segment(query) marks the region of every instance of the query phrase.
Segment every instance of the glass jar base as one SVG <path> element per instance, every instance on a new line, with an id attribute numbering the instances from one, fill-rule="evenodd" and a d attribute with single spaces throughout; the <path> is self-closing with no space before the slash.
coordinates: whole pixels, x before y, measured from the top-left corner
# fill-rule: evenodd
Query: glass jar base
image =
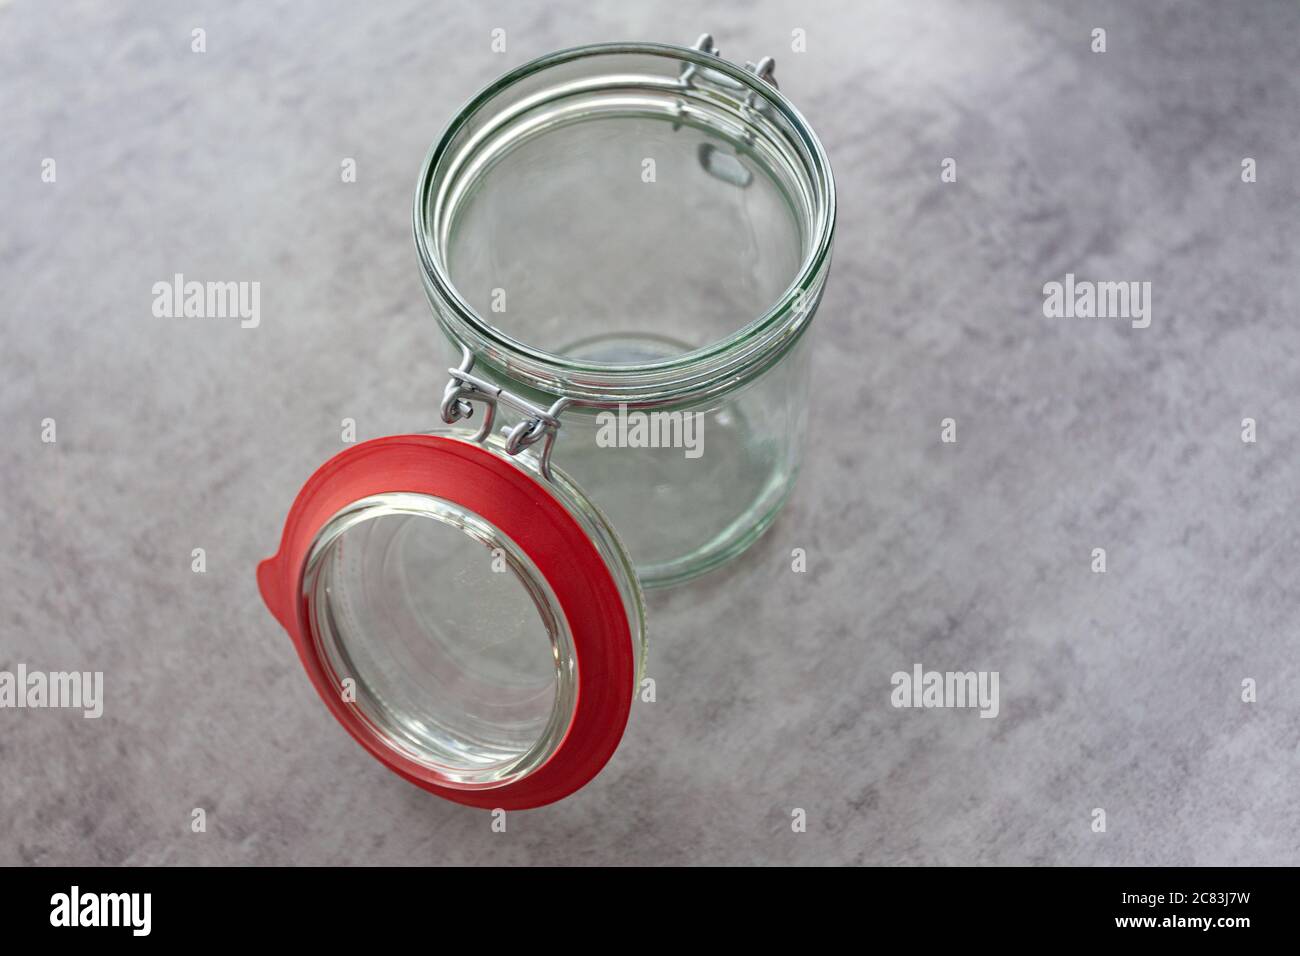
<path id="1" fill-rule="evenodd" d="M 650 565 L 634 564 L 637 575 L 643 589 L 667 588 L 688 582 L 718 568 L 739 557 L 760 539 L 773 523 L 788 499 L 793 483 L 793 475 L 784 482 L 784 490 L 767 503 L 766 510 L 758 515 L 758 508 L 738 519 L 733 525 L 696 551 L 665 563 Z"/>
<path id="2" fill-rule="evenodd" d="M 742 553 L 767 529 L 789 494 L 798 460 L 790 443 L 795 430 L 787 428 L 792 390 L 776 376 L 714 402 L 685 409 L 637 408 L 572 409 L 565 414 L 554 461 L 583 488 L 617 528 L 644 587 L 666 587 L 694 578 Z M 592 337 L 569 344 L 565 351 L 584 360 L 615 363 L 653 362 L 681 351 L 686 344 L 665 336 L 616 334 Z"/>

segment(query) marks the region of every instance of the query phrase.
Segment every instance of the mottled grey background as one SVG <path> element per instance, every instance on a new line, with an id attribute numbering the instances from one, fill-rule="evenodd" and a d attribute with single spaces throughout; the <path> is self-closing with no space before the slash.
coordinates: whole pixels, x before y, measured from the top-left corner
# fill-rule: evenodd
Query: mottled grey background
<path id="1" fill-rule="evenodd" d="M 1300 490 L 1300 224 L 1300 9 L 1294 2 L 1081 4 L 1016 2 L 633 4 L 58 3 L 0 0 L 0 480 L 0 667 L 104 670 L 107 713 L 97 722 L 66 711 L 0 711 L 0 863 L 887 863 L 1300 864 L 1297 494 Z M 818 129 L 835 165 L 841 199 L 834 269 L 815 331 L 818 390 L 806 467 L 792 504 L 765 540 L 734 566 L 651 602 L 656 704 L 638 704 L 622 748 L 595 783 L 563 804 L 512 816 L 507 835 L 492 834 L 487 814 L 439 801 L 382 769 L 329 718 L 254 589 L 254 562 L 271 552 L 299 483 L 339 445 L 339 418 L 356 417 L 362 439 L 431 424 L 442 381 L 436 331 L 421 290 L 408 225 L 412 187 L 426 148 L 465 97 L 507 68 L 556 48 L 613 38 L 689 42 L 707 28 L 733 60 L 775 55 L 782 86 Z M 1153 282 L 1153 325 L 1140 332 L 1117 320 L 1045 320 L 1041 287 L 1065 274 Z M 153 319 L 150 285 L 172 275 L 261 281 L 263 325 Z M 930 668 L 1000 670 L 1002 715 L 892 709 L 889 676 L 919 661 Z M 939 443 L 939 420 L 957 418 L 959 443 Z M 789 572 L 791 548 L 808 549 L 809 573 Z M 1090 573 L 1091 548 L 1108 549 L 1109 573 Z M 940 184 L 939 162 L 957 158 L 959 183 Z M 1092 27 L 1108 29 L 1108 53 L 1089 52 Z M 342 157 L 358 159 L 359 182 L 340 183 Z M 42 418 L 58 419 L 57 445 L 39 442 Z M 190 550 L 207 548 L 208 574 L 190 573 Z M 191 808 L 208 809 L 208 833 L 190 833 Z M 490 29 L 507 29 L 508 53 L 489 52 Z M 1244 416 L 1259 420 L 1257 445 L 1239 440 Z M 808 833 L 791 833 L 790 808 L 808 810 Z M 208 53 L 190 53 L 192 27 L 207 29 Z M 790 54 L 792 28 L 808 31 L 808 53 Z M 1090 832 L 1092 807 L 1107 809 L 1108 833 Z M 57 158 L 58 183 L 40 182 L 44 156 Z M 1258 704 L 1240 702 L 1244 677 L 1258 680 Z M 1259 182 L 1240 182 L 1245 156 L 1258 160 Z"/>

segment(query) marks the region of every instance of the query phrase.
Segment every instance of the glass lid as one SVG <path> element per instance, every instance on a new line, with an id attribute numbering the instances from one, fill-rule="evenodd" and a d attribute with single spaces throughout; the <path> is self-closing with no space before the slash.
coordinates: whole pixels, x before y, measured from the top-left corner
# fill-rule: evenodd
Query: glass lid
<path id="1" fill-rule="evenodd" d="M 551 802 L 584 785 L 609 758 L 622 735 L 644 656 L 644 609 L 633 567 L 607 522 L 559 469 L 542 470 L 532 450 L 507 455 L 501 434 L 471 441 L 474 432 L 454 425 L 432 434 L 394 436 L 350 447 L 325 464 L 305 485 L 289 514 L 279 553 L 259 566 L 258 582 L 267 605 L 289 633 L 322 699 L 349 732 L 389 767 L 429 790 L 464 804 L 511 809 Z"/>
<path id="2" fill-rule="evenodd" d="M 567 623 L 544 576 L 518 545 L 477 515 L 439 497 L 390 492 L 365 498 L 344 509 L 320 532 L 308 560 L 304 588 L 314 637 L 336 685 L 354 697 L 357 710 L 396 748 L 455 783 L 471 785 L 504 782 L 526 775 L 551 753 L 571 722 L 576 692 L 575 661 Z"/>

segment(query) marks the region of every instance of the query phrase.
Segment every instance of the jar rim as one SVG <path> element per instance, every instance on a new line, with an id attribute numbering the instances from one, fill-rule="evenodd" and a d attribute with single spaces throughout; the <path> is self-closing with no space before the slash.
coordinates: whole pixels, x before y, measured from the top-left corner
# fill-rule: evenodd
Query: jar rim
<path id="1" fill-rule="evenodd" d="M 668 44 L 642 42 L 588 44 L 544 55 L 509 71 L 480 90 L 456 114 L 426 155 L 416 187 L 413 215 L 414 237 L 426 290 L 447 333 L 492 365 L 538 390 L 592 403 L 616 401 L 647 402 L 696 398 L 731 390 L 765 370 L 797 340 L 813 316 L 830 256 L 835 220 L 835 186 L 828 156 L 810 125 L 782 92 L 752 71 L 738 67 L 714 53 Z M 813 202 L 812 230 L 794 280 L 767 310 L 724 337 L 671 358 L 635 365 L 609 364 L 578 360 L 534 347 L 501 331 L 477 313 L 459 292 L 447 271 L 445 257 L 429 227 L 429 198 L 438 181 L 440 167 L 468 122 L 496 96 L 522 80 L 551 68 L 581 59 L 613 55 L 649 55 L 687 62 L 729 78 L 747 95 L 755 95 L 779 112 L 798 139 Z"/>

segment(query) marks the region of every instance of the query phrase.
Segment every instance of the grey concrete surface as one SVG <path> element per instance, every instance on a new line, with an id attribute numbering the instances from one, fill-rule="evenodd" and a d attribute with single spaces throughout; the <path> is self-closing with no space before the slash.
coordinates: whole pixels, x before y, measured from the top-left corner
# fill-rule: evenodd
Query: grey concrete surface
<path id="1" fill-rule="evenodd" d="M 1300 490 L 1300 176 L 1300 8 L 1294 3 L 576 3 L 525 4 L 60 3 L 0 1 L 0 422 L 0 666 L 104 671 L 105 715 L 0 709 L 0 863 L 1300 864 L 1300 695 L 1297 495 Z M 338 420 L 354 416 L 362 439 L 426 426 L 440 390 L 438 337 L 421 290 L 407 221 L 413 181 L 428 145 L 466 96 L 507 68 L 556 48 L 613 38 L 688 42 L 707 28 L 733 60 L 774 54 L 783 88 L 820 132 L 838 174 L 840 213 L 833 274 L 815 332 L 814 374 L 832 385 L 813 407 L 808 462 L 793 501 L 766 538 L 735 565 L 651 601 L 655 704 L 638 704 L 620 751 L 595 783 L 560 805 L 512 815 L 506 835 L 492 833 L 488 815 L 427 796 L 374 763 L 327 715 L 254 589 L 253 565 L 274 549 L 286 508 L 305 475 L 339 447 Z M 153 318 L 151 285 L 176 273 L 261 281 L 262 326 Z M 890 674 L 914 665 L 1000 672 L 1001 714 L 892 708 Z M 1152 324 L 1043 317 L 1043 285 L 1065 276 L 1152 282 Z M 358 182 L 340 183 L 341 158 L 357 158 Z M 808 573 L 790 573 L 793 547 L 808 550 Z M 490 52 L 491 28 L 507 29 L 507 53 Z M 207 574 L 190 572 L 192 548 L 207 549 Z M 207 30 L 207 53 L 190 52 L 191 28 Z M 957 159 L 958 182 L 939 182 L 944 157 Z M 790 53 L 792 29 L 807 30 L 807 53 Z M 1090 51 L 1092 28 L 1107 29 L 1107 52 Z M 1107 574 L 1091 572 L 1093 548 L 1107 549 Z M 1258 182 L 1241 182 L 1242 158 L 1257 160 Z M 939 442 L 945 417 L 957 420 L 957 443 Z M 1244 417 L 1258 420 L 1258 442 L 1240 440 Z M 42 419 L 57 420 L 57 443 L 41 443 Z M 207 810 L 207 833 L 190 832 L 194 807 Z M 791 832 L 793 807 L 807 810 L 807 833 Z M 57 182 L 41 182 L 43 158 L 56 159 Z M 1106 810 L 1106 833 L 1092 832 L 1093 808 Z"/>

